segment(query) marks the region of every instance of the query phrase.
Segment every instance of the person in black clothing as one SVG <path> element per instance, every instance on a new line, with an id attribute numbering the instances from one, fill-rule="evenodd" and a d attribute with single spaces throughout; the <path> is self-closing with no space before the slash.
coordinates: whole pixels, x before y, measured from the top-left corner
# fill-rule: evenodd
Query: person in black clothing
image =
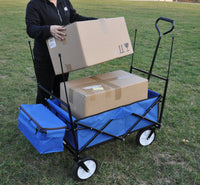
<path id="1" fill-rule="evenodd" d="M 31 0 L 28 4 L 26 10 L 26 15 L 25 19 L 26 23 L 27 33 L 31 38 L 34 38 L 34 46 L 33 50 L 34 58 L 34 67 L 37 80 L 37 83 L 40 84 L 50 92 L 52 92 L 56 97 L 60 97 L 60 84 L 63 80 L 62 75 L 55 75 L 53 67 L 48 50 L 46 43 L 46 39 L 53 36 L 55 38 L 60 40 L 64 40 L 66 35 L 65 34 L 65 30 L 64 26 L 74 22 L 79 21 L 92 20 L 97 18 L 90 17 L 86 17 L 79 15 L 73 7 L 69 0 Z M 45 98 L 49 98 L 49 95 L 42 90 L 38 86 L 37 93 L 36 103 L 41 103 L 46 104 Z M 64 81 L 68 79 L 68 75 L 66 72 Z"/>

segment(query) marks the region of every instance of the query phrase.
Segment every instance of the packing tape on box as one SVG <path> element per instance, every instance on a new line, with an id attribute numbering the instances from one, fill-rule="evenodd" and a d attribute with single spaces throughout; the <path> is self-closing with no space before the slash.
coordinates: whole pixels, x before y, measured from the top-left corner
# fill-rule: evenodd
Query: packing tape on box
<path id="1" fill-rule="evenodd" d="M 101 18 L 100 20 L 99 18 L 99 21 L 101 25 L 102 30 L 104 33 L 105 34 L 109 33 L 108 32 L 107 26 L 106 23 L 106 19 L 105 18 Z"/>
<path id="2" fill-rule="evenodd" d="M 73 91 L 70 87 L 69 92 L 69 102 L 73 104 Z"/>
<path id="3" fill-rule="evenodd" d="M 101 91 L 105 91 L 105 96 L 106 98 L 110 98 L 111 96 L 111 92 L 106 90 L 111 90 L 109 89 L 113 88 L 115 92 L 115 100 L 119 100 L 121 97 L 121 87 L 112 83 L 111 81 L 119 79 L 119 77 L 115 77 L 104 80 L 101 79 L 95 76 L 89 78 L 95 80 L 92 82 L 90 82 L 86 85 L 87 84 L 75 86 L 72 88 L 77 88 L 77 87 L 83 90 L 88 94 L 90 94 L 92 95 L 90 99 L 92 101 L 94 101 L 96 98 L 96 94 L 95 96 L 94 92 Z M 74 101 L 73 100 L 74 90 L 71 88 L 69 88 L 68 93 L 69 98 L 69 102 L 73 104 Z M 95 83 L 97 84 L 94 84 Z"/>
<path id="4" fill-rule="evenodd" d="M 66 45 L 67 43 L 67 38 L 65 38 L 62 42 L 63 45 Z"/>
<path id="5" fill-rule="evenodd" d="M 72 71 L 72 65 L 70 64 L 66 64 L 64 65 L 67 72 Z"/>
<path id="6" fill-rule="evenodd" d="M 110 87 L 115 89 L 115 100 L 117 100 L 121 98 L 121 90 L 120 86 L 114 84 L 110 81 L 117 80 L 118 78 L 119 77 L 114 77 L 109 79 L 103 80 L 95 76 L 89 78 L 93 79 L 98 82 L 102 84 L 104 84 Z M 110 97 L 109 94 L 110 94 L 109 92 L 106 96 L 106 97 Z"/>

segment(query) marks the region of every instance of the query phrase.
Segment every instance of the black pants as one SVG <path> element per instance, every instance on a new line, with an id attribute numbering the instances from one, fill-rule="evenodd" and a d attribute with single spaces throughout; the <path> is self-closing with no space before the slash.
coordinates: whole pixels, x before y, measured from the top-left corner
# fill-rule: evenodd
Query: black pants
<path id="1" fill-rule="evenodd" d="M 55 74 L 52 63 L 50 57 L 35 57 L 34 61 L 34 65 L 35 73 L 37 79 L 37 83 L 44 87 L 44 88 L 50 92 L 55 96 L 59 98 L 60 96 L 60 82 L 67 81 L 68 79 L 68 73 L 66 73 L 62 76 L 63 75 L 55 75 Z M 45 105 L 46 105 L 46 101 L 45 99 L 50 97 L 50 95 L 43 90 L 38 86 L 37 89 L 37 91 L 36 104 L 41 103 Z M 64 75 L 64 80 L 63 78 Z"/>

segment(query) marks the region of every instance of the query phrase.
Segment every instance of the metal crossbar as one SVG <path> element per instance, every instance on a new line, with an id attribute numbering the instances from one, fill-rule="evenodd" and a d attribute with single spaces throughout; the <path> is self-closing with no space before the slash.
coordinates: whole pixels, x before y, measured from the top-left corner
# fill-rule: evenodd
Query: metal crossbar
<path id="1" fill-rule="evenodd" d="M 89 126 L 79 123 L 74 123 L 76 124 L 95 131 L 98 132 L 85 144 L 79 152 L 79 153 L 86 149 L 89 144 L 100 134 L 104 134 L 112 137 L 118 139 L 123 140 L 123 138 L 119 137 L 103 131 L 112 121 L 113 119 L 110 120 L 100 129 L 99 130 Z"/>
<path id="2" fill-rule="evenodd" d="M 140 121 L 145 118 L 145 117 L 151 110 L 157 103 L 158 105 L 158 103 L 162 97 L 163 96 L 159 95 L 157 101 L 154 102 L 146 111 L 134 125 L 128 130 L 126 134 L 123 135 L 124 138 L 131 133 L 133 128 L 137 126 Z"/>

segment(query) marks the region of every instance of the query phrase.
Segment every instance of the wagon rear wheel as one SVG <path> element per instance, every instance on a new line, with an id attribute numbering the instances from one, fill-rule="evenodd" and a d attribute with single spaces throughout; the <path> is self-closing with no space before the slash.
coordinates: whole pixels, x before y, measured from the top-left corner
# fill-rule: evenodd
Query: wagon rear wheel
<path id="1" fill-rule="evenodd" d="M 97 164 L 96 160 L 95 160 L 91 157 L 87 157 L 80 159 L 74 166 L 73 173 L 73 177 L 78 180 L 85 180 L 89 178 L 96 172 L 97 168 Z"/>
<path id="2" fill-rule="evenodd" d="M 155 129 L 149 128 L 141 130 L 140 130 L 137 135 L 136 137 L 136 141 L 138 145 L 143 146 L 147 146 L 153 143 L 155 139 L 156 135 Z"/>

